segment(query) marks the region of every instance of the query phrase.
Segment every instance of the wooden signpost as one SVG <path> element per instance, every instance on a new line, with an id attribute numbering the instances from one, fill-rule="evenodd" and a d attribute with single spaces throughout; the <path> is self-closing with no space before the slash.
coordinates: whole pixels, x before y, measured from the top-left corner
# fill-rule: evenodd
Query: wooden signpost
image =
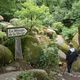
<path id="1" fill-rule="evenodd" d="M 9 28 L 7 29 L 7 33 L 8 37 L 16 37 L 25 35 L 27 32 L 27 30 L 25 28 L 21 27 L 14 27 L 16 28 L 12 27 L 14 28 Z"/>
<path id="2" fill-rule="evenodd" d="M 9 28 L 7 29 L 7 33 L 8 37 L 15 37 L 15 57 L 16 61 L 18 59 L 23 59 L 22 50 L 21 42 L 21 38 L 19 38 L 27 33 L 27 30 L 23 27 L 11 27 L 13 28 Z"/>

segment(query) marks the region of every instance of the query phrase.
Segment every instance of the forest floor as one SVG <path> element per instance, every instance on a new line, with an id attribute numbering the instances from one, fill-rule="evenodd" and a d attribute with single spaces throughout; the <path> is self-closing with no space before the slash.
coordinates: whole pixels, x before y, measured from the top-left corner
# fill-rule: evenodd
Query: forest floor
<path id="1" fill-rule="evenodd" d="M 22 66 L 18 63 L 16 61 L 15 65 L 11 64 L 11 66 L 3 67 L 3 68 L 0 68 L 0 80 L 16 80 L 17 75 L 19 75 L 22 71 L 29 70 L 29 69 L 33 69 L 30 65 L 26 65 L 26 68 L 24 67 L 25 65 L 23 64 Z M 60 72 L 58 73 L 57 74 L 56 77 L 58 78 L 56 80 L 80 80 L 80 73 L 77 72 L 72 72 L 72 74 L 69 74 L 66 72 L 63 75 Z M 12 65 L 13 65 L 13 66 Z M 20 66 L 21 66 L 21 67 Z M 22 68 L 21 67 L 22 67 Z M 24 69 L 24 70 L 23 70 Z"/>
<path id="2" fill-rule="evenodd" d="M 72 73 L 72 75 L 66 73 L 63 75 L 62 76 L 59 72 L 58 76 L 58 79 L 55 80 L 80 80 L 80 73 L 77 72 L 75 73 L 76 72 Z M 0 80 L 16 80 L 17 75 L 18 75 L 23 71 L 13 71 L 15 72 L 11 72 L 5 73 L 0 75 Z"/>
<path id="3" fill-rule="evenodd" d="M 62 79 L 59 80 L 80 80 L 80 73 L 76 72 L 74 72 L 70 74 L 66 73 L 63 75 L 62 74 Z"/>

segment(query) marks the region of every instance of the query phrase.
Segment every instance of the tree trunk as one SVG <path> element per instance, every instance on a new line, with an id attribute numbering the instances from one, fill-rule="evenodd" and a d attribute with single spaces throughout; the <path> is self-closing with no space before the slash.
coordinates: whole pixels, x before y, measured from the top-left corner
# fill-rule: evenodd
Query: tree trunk
<path id="1" fill-rule="evenodd" d="M 15 37 L 15 59 L 23 59 L 22 51 L 21 42 L 21 38 L 19 37 Z"/>
<path id="2" fill-rule="evenodd" d="M 78 36 L 79 48 L 80 46 L 80 25 L 78 28 Z"/>

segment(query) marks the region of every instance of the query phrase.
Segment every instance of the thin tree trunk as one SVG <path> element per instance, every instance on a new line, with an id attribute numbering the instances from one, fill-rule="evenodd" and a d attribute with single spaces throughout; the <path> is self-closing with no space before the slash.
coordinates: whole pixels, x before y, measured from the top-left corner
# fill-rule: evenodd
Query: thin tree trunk
<path id="1" fill-rule="evenodd" d="M 78 36 L 79 48 L 80 46 L 80 25 L 78 28 Z"/>

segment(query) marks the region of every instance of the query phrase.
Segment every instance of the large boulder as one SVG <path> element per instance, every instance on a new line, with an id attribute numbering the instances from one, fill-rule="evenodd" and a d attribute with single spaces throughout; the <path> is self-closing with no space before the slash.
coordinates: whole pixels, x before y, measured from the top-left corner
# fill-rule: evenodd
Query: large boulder
<path id="1" fill-rule="evenodd" d="M 6 47 L 2 45 L 0 45 L 0 66 L 11 63 L 13 60 L 13 56 L 10 50 Z"/>
<path id="2" fill-rule="evenodd" d="M 4 22 L 0 22 L 0 26 L 3 27 L 7 28 L 9 24 L 10 26 L 11 24 L 11 23 L 3 21 Z"/>
<path id="3" fill-rule="evenodd" d="M 23 27 L 25 25 L 21 20 L 17 18 L 14 18 L 10 20 L 10 22 L 13 26 L 18 27 Z"/>
<path id="4" fill-rule="evenodd" d="M 34 35 L 36 36 L 27 35 L 23 40 L 22 38 L 22 43 L 23 49 L 24 57 L 26 60 L 27 62 L 28 60 L 32 62 L 30 63 L 34 63 L 35 64 L 38 58 L 41 53 L 43 48 L 45 45 L 49 45 L 50 43 L 50 39 L 47 37 L 43 35 Z"/>
<path id="5" fill-rule="evenodd" d="M 48 75 L 46 71 L 41 69 L 31 69 L 33 70 L 29 70 L 20 74 L 17 78 L 17 80 L 25 80 L 23 79 L 28 80 L 49 80 L 49 79 Z"/>
<path id="6" fill-rule="evenodd" d="M 0 15 L 0 21 L 3 21 L 4 20 L 3 16 Z"/>
<path id="7" fill-rule="evenodd" d="M 0 32 L 0 39 L 6 36 L 6 33 L 1 31 Z"/>
<path id="8" fill-rule="evenodd" d="M 61 35 L 57 35 L 56 42 L 56 43 L 60 50 L 61 50 L 66 53 L 69 49 L 69 47 L 64 39 Z"/>
<path id="9" fill-rule="evenodd" d="M 66 54 L 60 50 L 58 50 L 58 55 L 61 61 L 62 60 L 66 60 Z"/>
<path id="10" fill-rule="evenodd" d="M 45 27 L 44 26 L 43 32 L 44 30 L 44 34 L 45 34 L 51 39 L 54 37 L 52 36 L 57 34 L 56 33 L 53 29 Z"/>
<path id="11" fill-rule="evenodd" d="M 72 40 L 73 45 L 77 50 L 79 46 L 78 37 L 78 33 L 76 33 Z"/>
<path id="12" fill-rule="evenodd" d="M 73 63 L 72 68 L 73 70 L 77 72 L 80 72 L 80 59 L 79 58 Z"/>
<path id="13" fill-rule="evenodd" d="M 14 27 L 11 23 L 3 21 L 1 22 L 0 23 L 0 30 L 6 32 L 6 29 L 12 27 Z"/>

